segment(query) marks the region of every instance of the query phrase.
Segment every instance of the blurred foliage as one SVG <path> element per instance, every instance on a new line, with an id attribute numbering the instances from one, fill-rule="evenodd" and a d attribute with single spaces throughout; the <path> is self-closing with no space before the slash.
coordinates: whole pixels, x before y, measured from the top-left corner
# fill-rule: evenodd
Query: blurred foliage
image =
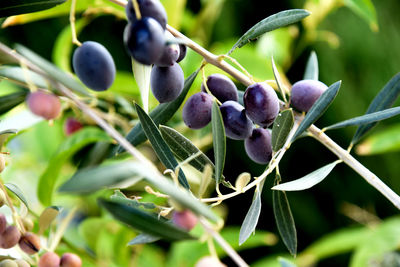
<path id="1" fill-rule="evenodd" d="M 279 11 L 292 8 L 306 8 L 314 13 L 303 23 L 290 26 L 264 35 L 257 41 L 235 51 L 232 55 L 259 81 L 274 79 L 269 56 L 273 55 L 280 72 L 287 74 L 287 82 L 293 83 L 302 78 L 307 60 L 312 50 L 318 54 L 320 79 L 327 85 L 342 79 L 342 89 L 328 111 L 316 124 L 321 127 L 364 114 L 370 102 L 387 81 L 400 70 L 399 1 L 339 0 L 276 1 L 202 0 L 162 0 L 168 13 L 170 23 L 217 55 L 226 53 L 243 33 L 260 20 Z M 227 200 L 218 213 L 225 218 L 227 227 L 222 232 L 232 246 L 253 266 L 280 266 L 277 257 L 283 256 L 301 266 L 390 266 L 400 256 L 395 252 L 400 246 L 400 219 L 397 210 L 373 188 L 345 166 L 338 166 L 324 182 L 307 191 L 287 193 L 296 224 L 299 253 L 295 261 L 286 251 L 282 241 L 273 234 L 279 232 L 272 217 L 272 177 L 267 181 L 263 191 L 262 212 L 256 233 L 242 247 L 238 247 L 239 228 L 251 203 L 252 193 Z M 171 245 L 161 242 L 151 245 L 125 246 L 136 235 L 132 230 L 110 219 L 110 215 L 103 214 L 95 200 L 97 196 L 109 196 L 110 192 L 105 190 L 93 195 L 79 198 L 54 193 L 52 205 L 80 206 L 80 213 L 66 234 L 66 243 L 59 247 L 60 251 L 68 251 L 72 248 L 83 257 L 84 266 L 192 266 L 195 261 L 207 253 L 207 244 L 190 241 L 177 242 Z M 7 150 L 12 154 L 8 159 L 10 163 L 3 174 L 4 180 L 17 184 L 24 193 L 34 213 L 39 214 L 45 207 L 40 204 L 36 192 L 40 178 L 68 140 L 62 130 L 64 120 L 56 120 L 50 127 L 48 123 L 32 117 L 23 104 L 2 116 L 1 129 L 6 129 L 13 125 L 22 131 L 8 143 Z M 116 82 L 110 91 L 96 94 L 100 100 L 93 104 L 103 110 L 117 110 L 123 118 L 114 124 L 124 132 L 137 118 L 131 106 L 132 101 L 140 101 L 138 88 L 131 74 L 131 62 L 126 53 L 121 39 L 126 22 L 122 8 L 105 0 L 87 1 L 80 0 L 77 7 L 79 40 L 96 40 L 106 46 L 115 59 L 118 71 Z M 0 41 L 10 45 L 17 43 L 23 44 L 66 71 L 71 72 L 71 54 L 74 48 L 71 41 L 68 17 L 70 1 L 49 10 L 1 20 L 7 27 L 0 30 Z M 358 153 L 369 157 L 359 156 L 360 160 L 395 191 L 400 193 L 400 181 L 395 175 L 400 172 L 399 122 L 396 117 L 379 124 L 356 149 Z M 303 138 L 294 144 L 285 156 L 280 167 L 283 182 L 303 176 L 336 158 L 314 141 Z M 254 177 L 263 171 L 263 167 L 251 162 L 245 154 L 242 142 L 227 140 L 225 177 L 231 182 L 242 172 L 249 171 Z M 96 147 L 90 139 L 61 159 L 67 163 L 60 165 L 56 187 L 66 180 Z M 206 151 L 211 148 L 209 130 L 192 131 L 183 126 L 179 113 L 168 123 Z M 328 134 L 340 145 L 348 146 L 356 127 L 334 130 Z M 187 77 L 200 66 L 201 57 L 189 50 L 187 56 L 181 65 Z M 143 191 L 143 184 L 139 183 L 127 190 L 127 194 L 141 195 L 143 201 L 153 201 L 160 206 L 164 202 Z M 21 88 L 5 80 L 0 80 L 0 95 L 21 92 Z M 92 121 L 65 102 L 64 115 L 75 115 L 88 125 L 94 125 Z M 139 147 L 145 155 L 158 162 L 147 143 Z M 199 91 L 201 79 L 197 77 L 190 93 Z M 206 75 L 220 71 L 214 67 L 207 66 Z M 150 96 L 150 109 L 156 107 L 156 100 Z M 226 264 L 233 264 L 230 259 L 222 258 Z M 212 149 L 205 153 L 212 159 Z M 217 246 L 217 250 L 223 258 L 224 253 Z"/>

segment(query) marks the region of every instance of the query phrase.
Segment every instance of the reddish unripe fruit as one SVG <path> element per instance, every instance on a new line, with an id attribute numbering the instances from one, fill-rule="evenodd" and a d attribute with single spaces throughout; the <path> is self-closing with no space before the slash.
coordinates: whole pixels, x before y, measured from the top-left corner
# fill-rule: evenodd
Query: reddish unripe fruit
<path id="1" fill-rule="evenodd" d="M 16 262 L 18 267 L 30 267 L 30 266 L 25 260 L 19 259 L 14 261 Z"/>
<path id="2" fill-rule="evenodd" d="M 60 113 L 61 109 L 61 105 L 60 101 L 58 97 L 52 94 L 49 94 L 42 91 L 37 91 L 32 93 L 28 95 L 27 102 L 28 106 L 31 111 L 31 112 L 48 120 L 53 119 L 55 119 Z"/>
<path id="3" fill-rule="evenodd" d="M 60 258 L 56 253 L 52 252 L 47 252 L 41 256 L 38 263 L 38 267 L 59 267 L 60 265 Z"/>
<path id="4" fill-rule="evenodd" d="M 0 214 L 0 235 L 6 230 L 7 224 L 6 218 L 4 214 Z"/>
<path id="5" fill-rule="evenodd" d="M 14 261 L 10 259 L 4 259 L 6 260 L 2 260 L 0 263 L 0 267 L 18 267 L 18 264 Z"/>
<path id="6" fill-rule="evenodd" d="M 254 161 L 260 164 L 267 164 L 271 160 L 272 156 L 271 133 L 266 129 L 258 128 L 254 129 L 251 136 L 245 139 L 244 146 L 245 144 L 245 150 L 248 156 Z"/>
<path id="7" fill-rule="evenodd" d="M 278 97 L 276 93 L 272 87 L 265 83 L 255 83 L 247 88 L 244 94 L 244 104 L 246 111 L 247 116 L 254 122 L 262 126 L 266 127 L 273 123 L 279 112 L 279 101 Z"/>
<path id="8" fill-rule="evenodd" d="M 196 225 L 198 220 L 196 216 L 189 210 L 186 210 L 182 211 L 178 211 L 174 212 L 172 219 L 173 223 L 178 226 L 188 231 L 190 231 Z"/>
<path id="9" fill-rule="evenodd" d="M 66 253 L 61 257 L 61 261 L 60 266 L 63 267 L 80 267 L 82 266 L 82 262 L 79 256 L 75 254 L 71 253 Z"/>
<path id="10" fill-rule="evenodd" d="M 41 245 L 40 244 L 40 238 L 36 235 L 32 233 L 28 232 L 23 235 L 19 241 L 19 246 L 21 249 L 23 251 L 28 254 L 32 255 L 36 253 L 40 250 Z"/>
<path id="11" fill-rule="evenodd" d="M 217 258 L 210 256 L 206 256 L 202 258 L 196 263 L 195 267 L 226 267 L 226 265 L 220 262 Z"/>
<path id="12" fill-rule="evenodd" d="M 291 90 L 291 105 L 298 110 L 307 112 L 322 94 L 328 87 L 323 83 L 319 81 L 313 80 L 303 80 L 296 82 L 293 86 Z"/>
<path id="13" fill-rule="evenodd" d="M 0 247 L 7 249 L 12 247 L 16 245 L 18 242 L 21 236 L 21 235 L 17 227 L 13 226 L 7 226 L 5 230 L 0 236 Z"/>
<path id="14" fill-rule="evenodd" d="M 183 108 L 182 113 L 183 120 L 186 125 L 190 128 L 195 129 L 199 129 L 205 127 L 211 120 L 211 115 L 213 100 L 212 96 L 202 92 L 200 92 L 191 96 L 186 102 Z"/>
<path id="15" fill-rule="evenodd" d="M 64 131 L 67 136 L 69 136 L 76 132 L 80 130 L 83 126 L 80 122 L 73 118 L 67 118 L 64 125 Z"/>
<path id="16" fill-rule="evenodd" d="M 223 103 L 229 100 L 236 101 L 238 101 L 238 94 L 236 85 L 226 76 L 222 74 L 215 74 L 209 75 L 206 82 L 208 88 L 213 95 L 214 96 Z M 204 87 L 203 83 L 201 87 L 203 92 L 206 92 L 205 85 Z"/>

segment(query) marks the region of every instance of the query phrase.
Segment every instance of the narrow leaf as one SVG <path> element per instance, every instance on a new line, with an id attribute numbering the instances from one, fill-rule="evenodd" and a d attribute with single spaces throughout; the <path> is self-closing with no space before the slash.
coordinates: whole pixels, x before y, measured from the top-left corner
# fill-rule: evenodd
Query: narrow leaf
<path id="1" fill-rule="evenodd" d="M 258 222 L 261 211 L 261 192 L 258 190 L 256 190 L 254 199 L 248 211 L 240 229 L 239 238 L 239 245 L 242 245 L 250 236 L 255 230 Z"/>
<path id="2" fill-rule="evenodd" d="M 282 240 L 289 251 L 291 255 L 296 255 L 297 249 L 297 234 L 293 217 L 287 197 L 284 191 L 273 190 L 272 192 L 273 210 L 275 218 L 276 223 Z M 280 180 L 280 176 L 277 180 Z"/>
<path id="3" fill-rule="evenodd" d="M 273 151 L 277 151 L 282 148 L 285 143 L 289 133 L 293 126 L 294 122 L 294 117 L 292 109 L 287 109 L 278 114 L 278 115 L 274 122 L 271 135 L 271 140 Z"/>
<path id="4" fill-rule="evenodd" d="M 28 93 L 28 91 L 26 90 L 22 90 L 24 91 L 21 91 L 2 96 L 0 98 L 0 115 L 1 115 L 9 111 L 20 104 L 24 102 Z"/>
<path id="5" fill-rule="evenodd" d="M 29 207 L 28 202 L 24 194 L 20 188 L 15 184 L 11 183 L 4 183 L 5 187 L 9 190 L 23 202 L 28 209 Z"/>
<path id="6" fill-rule="evenodd" d="M 186 96 L 198 73 L 198 71 L 193 73 L 185 80 L 184 87 L 179 97 L 173 101 L 168 103 L 164 103 L 159 105 L 153 110 L 149 114 L 151 118 L 156 125 L 164 124 L 169 121 L 182 104 Z M 128 134 L 125 138 L 134 146 L 135 146 L 147 140 L 147 138 L 143 130 L 141 123 L 137 123 Z M 124 147 L 118 146 L 116 150 L 115 154 L 121 153 L 125 151 Z"/>
<path id="7" fill-rule="evenodd" d="M 365 114 L 368 114 L 386 109 L 391 107 L 399 95 L 400 93 L 400 73 L 398 73 L 389 81 L 377 95 L 371 103 Z M 372 127 L 376 125 L 376 121 L 368 124 L 359 126 L 353 138 L 351 143 L 354 144 L 358 142 Z"/>
<path id="8" fill-rule="evenodd" d="M 109 212 L 118 220 L 136 229 L 148 234 L 161 237 L 170 241 L 174 241 L 188 239 L 195 239 L 191 235 L 181 229 L 170 224 L 157 218 L 157 215 L 145 212 L 141 210 L 122 204 L 117 202 L 100 199 L 99 204 L 105 208 Z"/>
<path id="9" fill-rule="evenodd" d="M 97 128 L 93 127 L 86 127 L 82 129 L 69 137 L 61 144 L 57 152 L 51 159 L 45 171 L 44 171 L 39 179 L 38 188 L 38 197 L 42 204 L 47 205 L 47 206 L 51 205 L 52 198 L 54 189 L 62 167 L 66 161 L 72 157 L 76 152 L 88 144 L 102 141 L 105 142 L 111 142 L 111 138 L 103 131 Z"/>
<path id="10" fill-rule="evenodd" d="M 165 194 L 169 195 L 174 200 L 182 206 L 191 210 L 195 213 L 203 216 L 213 221 L 218 221 L 219 219 L 210 209 L 210 208 L 197 200 L 189 191 L 181 189 L 174 184 L 174 182 L 166 178 L 153 168 L 145 167 L 141 163 L 133 161 L 124 161 L 116 163 L 110 164 L 97 167 L 89 168 L 79 171 L 59 188 L 60 192 L 79 194 L 85 194 L 93 192 L 103 188 L 126 180 L 133 177 L 142 177 L 159 190 Z"/>
<path id="11" fill-rule="evenodd" d="M 308 60 L 307 63 L 304 75 L 304 81 L 305 79 L 318 80 L 319 78 L 319 71 L 317 53 L 316 55 L 315 51 L 312 51 Z"/>
<path id="12" fill-rule="evenodd" d="M 68 88 L 78 93 L 88 96 L 90 95 L 85 87 L 80 83 L 71 75 L 64 72 L 57 67 L 56 66 L 27 48 L 21 45 L 16 45 L 16 49 L 18 53 L 19 53 L 25 57 L 34 64 L 40 68 L 48 75 L 52 78 L 61 83 Z"/>
<path id="13" fill-rule="evenodd" d="M 279 257 L 278 260 L 281 267 L 297 267 L 297 265 L 286 259 L 281 257 Z"/>
<path id="14" fill-rule="evenodd" d="M 174 171 L 178 164 L 172 152 L 162 137 L 160 132 L 155 124 L 152 120 L 139 105 L 135 104 L 136 110 L 144 131 L 160 161 L 166 166 L 166 168 L 170 169 Z M 184 188 L 188 189 L 190 188 L 185 176 L 182 170 L 180 168 L 178 175 L 178 179 L 180 183 Z"/>
<path id="15" fill-rule="evenodd" d="M 387 109 L 385 110 L 367 114 L 362 116 L 357 117 L 337 123 L 327 127 L 325 127 L 325 131 L 326 130 L 341 128 L 349 126 L 358 125 L 363 125 L 387 119 L 397 115 L 400 114 L 400 107 L 395 107 L 393 108 Z"/>
<path id="16" fill-rule="evenodd" d="M 285 101 L 286 97 L 285 88 L 283 86 L 280 75 L 275 64 L 273 57 L 271 59 L 273 73 L 276 83 L 281 94 Z"/>
<path id="17" fill-rule="evenodd" d="M 338 81 L 330 86 L 318 99 L 313 105 L 301 123 L 299 127 L 295 133 L 292 139 L 292 142 L 299 136 L 307 129 L 324 113 L 335 98 L 339 90 L 342 81 Z"/>
<path id="18" fill-rule="evenodd" d="M 143 108 L 143 110 L 147 113 L 148 113 L 149 105 L 149 100 L 150 80 L 150 76 L 152 68 L 151 66 L 141 64 L 138 62 L 132 59 L 132 68 L 136 82 L 137 82 L 140 92 Z"/>
<path id="19" fill-rule="evenodd" d="M 137 208 L 141 207 L 147 209 L 155 209 L 156 207 L 157 206 L 153 203 L 149 202 L 140 202 L 136 199 L 132 199 L 128 198 L 119 190 L 115 190 L 113 195 L 109 198 L 112 199 L 110 200 L 117 201 L 131 207 Z"/>
<path id="20" fill-rule="evenodd" d="M 219 108 L 216 102 L 214 100 L 212 108 L 212 123 L 213 143 L 215 163 L 215 179 L 217 184 L 221 182 L 223 170 L 224 169 L 226 152 L 226 139 L 224 126 L 222 116 Z"/>
<path id="21" fill-rule="evenodd" d="M 40 75 L 34 72 L 27 69 L 22 69 L 21 67 L 9 66 L 3 66 L 1 67 L 0 68 L 0 77 L 4 77 L 18 83 L 26 84 L 29 82 L 34 84 L 38 87 L 43 88 L 47 88 L 48 84 L 44 78 Z"/>
<path id="22" fill-rule="evenodd" d="M 356 147 L 357 154 L 362 155 L 369 155 L 380 154 L 389 152 L 400 151 L 400 124 L 396 124 L 388 127 L 381 131 L 377 133 L 370 136 Z"/>
<path id="23" fill-rule="evenodd" d="M 214 170 L 214 165 L 212 161 L 202 152 L 188 139 L 177 131 L 172 128 L 162 125 L 160 125 L 160 131 L 165 141 L 168 145 L 178 160 L 183 161 L 192 156 L 198 155 L 188 163 L 201 172 L 203 171 L 206 165 L 211 165 Z"/>
<path id="24" fill-rule="evenodd" d="M 7 129 L 9 130 L 0 131 L 0 149 L 2 148 L 4 144 L 10 136 L 10 135 L 17 134 L 18 130 L 14 129 Z"/>
<path id="25" fill-rule="evenodd" d="M 231 54 L 235 49 L 243 46 L 252 40 L 256 39 L 263 34 L 270 31 L 295 23 L 308 16 L 310 12 L 300 9 L 293 9 L 279 12 L 264 19 L 256 24 L 243 35 L 235 44 L 231 49 L 228 54 Z"/>
<path id="26" fill-rule="evenodd" d="M 309 174 L 303 177 L 293 181 L 277 185 L 271 188 L 274 190 L 289 191 L 299 191 L 303 190 L 308 189 L 319 183 L 325 179 L 333 169 L 339 162 L 340 161 L 336 161 L 334 162 L 329 164 L 316 170 Z"/>
<path id="27" fill-rule="evenodd" d="M 144 233 L 138 235 L 129 242 L 128 245 L 132 245 L 145 244 L 152 243 L 157 241 L 161 239 L 160 237 L 159 237 Z"/>
<path id="28" fill-rule="evenodd" d="M 373 2 L 370 0 L 344 0 L 344 4 L 366 21 L 368 23 L 372 30 L 377 31 L 378 29 L 378 24 L 376 11 Z"/>
<path id="29" fill-rule="evenodd" d="M 45 232 L 45 231 L 51 224 L 53 222 L 60 212 L 60 210 L 58 207 L 52 206 L 51 207 L 47 207 L 41 214 L 39 218 L 39 230 L 38 234 L 41 235 Z"/>
<path id="30" fill-rule="evenodd" d="M 1 1 L 0 4 L 0 17 L 5 17 L 13 15 L 29 13 L 38 11 L 48 9 L 60 4 L 64 3 L 66 0 L 9 0 L 5 1 Z"/>

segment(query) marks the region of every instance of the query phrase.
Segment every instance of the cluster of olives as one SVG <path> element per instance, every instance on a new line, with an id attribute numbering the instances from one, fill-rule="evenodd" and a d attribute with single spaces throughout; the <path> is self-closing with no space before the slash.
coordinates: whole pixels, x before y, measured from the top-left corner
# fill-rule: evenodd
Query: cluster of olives
<path id="1" fill-rule="evenodd" d="M 261 164 L 265 164 L 269 162 L 272 156 L 271 134 L 267 128 L 273 123 L 279 112 L 279 100 L 277 95 L 273 88 L 264 82 L 256 83 L 249 86 L 246 90 L 243 97 L 244 107 L 238 103 L 238 95 L 236 86 L 227 76 L 220 74 L 213 74 L 208 77 L 206 83 L 210 93 L 222 103 L 220 109 L 224 124 L 226 137 L 236 140 L 244 140 L 245 151 L 250 158 L 254 161 Z M 194 129 L 198 129 L 207 125 L 211 120 L 211 113 L 213 97 L 205 92 L 205 86 L 202 84 L 202 91 L 193 95 L 186 101 L 182 112 L 183 120 L 188 127 Z M 294 107 L 301 111 L 308 111 L 321 94 L 326 90 L 327 86 L 318 81 L 310 80 L 302 80 L 293 85 L 291 98 L 291 102 Z M 254 124 L 261 126 L 256 128 Z"/>
<path id="2" fill-rule="evenodd" d="M 174 37 L 166 30 L 167 20 L 166 12 L 163 6 L 159 0 L 137 0 L 141 16 L 140 20 L 137 18 L 132 1 L 130 0 L 126 8 L 127 17 L 129 22 L 125 29 L 124 36 L 124 42 L 130 55 L 137 61 L 146 65 L 154 65 L 152 69 L 150 82 L 153 95 L 161 103 L 172 101 L 178 97 L 182 90 L 184 85 L 184 74 L 178 63 L 186 56 L 186 46 L 173 43 Z"/>
<path id="3" fill-rule="evenodd" d="M 50 251 L 45 253 L 40 257 L 38 264 L 38 267 L 80 267 L 82 266 L 82 262 L 79 256 L 75 254 L 71 253 L 64 253 L 61 258 L 55 253 Z"/>

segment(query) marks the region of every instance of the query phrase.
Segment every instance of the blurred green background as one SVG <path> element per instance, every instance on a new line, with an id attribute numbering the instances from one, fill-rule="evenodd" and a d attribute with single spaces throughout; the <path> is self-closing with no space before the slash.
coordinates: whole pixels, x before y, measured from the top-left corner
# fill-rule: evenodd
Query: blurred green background
<path id="1" fill-rule="evenodd" d="M 328 85 L 342 79 L 342 87 L 336 99 L 325 114 L 316 124 L 321 128 L 340 121 L 363 114 L 376 94 L 400 69 L 400 0 L 372 1 L 376 11 L 378 30 L 368 18 L 358 12 L 348 2 L 360 2 L 369 3 L 369 1 L 297 0 L 288 1 L 192 0 L 164 0 L 171 24 L 216 54 L 226 53 L 235 41 L 250 27 L 267 16 L 286 9 L 313 7 L 311 17 L 317 21 L 315 27 L 299 24 L 269 33 L 231 54 L 258 80 L 273 79 L 269 56 L 273 54 L 281 70 L 292 84 L 302 78 L 308 57 L 313 50 L 317 52 L 320 68 L 320 80 Z M 398 210 L 378 192 L 348 167 L 341 164 L 321 183 L 309 190 L 288 193 L 298 233 L 298 264 L 305 267 L 321 258 L 314 266 L 364 266 L 364 262 L 371 266 L 395 266 L 389 260 L 397 254 L 385 254 L 400 249 L 399 218 L 391 218 L 398 214 Z M 27 191 L 35 204 L 35 190 L 30 189 L 64 138 L 62 131 L 62 123 L 57 121 L 53 128 L 42 122 L 20 136 L 18 142 L 10 143 L 12 155 L 12 170 L 5 174 L 5 179 L 14 181 Z M 59 40 L 59 35 L 68 25 L 68 15 L 64 15 L 0 29 L 0 41 L 10 45 L 21 43 L 48 59 L 64 63 L 63 68 L 68 70 L 68 48 L 63 55 L 54 53 L 55 42 L 59 41 L 59 47 L 72 46 Z M 126 24 L 122 13 L 97 16 L 103 10 L 91 10 L 96 15 L 89 16 L 88 23 L 79 36 L 80 41 L 91 40 L 100 42 L 107 47 L 113 56 L 119 71 L 129 75 L 131 65 L 122 42 L 123 31 Z M 335 156 L 320 144 L 310 138 L 303 138 L 293 144 L 280 165 L 283 182 L 301 177 L 318 168 L 335 160 Z M 391 151 L 372 155 L 357 155 L 358 159 L 396 192 L 400 192 L 400 161 L 399 142 L 400 130 L 385 137 Z M 168 266 L 187 266 L 173 264 L 173 260 L 190 248 L 190 244 L 169 244 L 163 242 L 134 250 L 141 258 L 137 266 L 162 266 L 164 257 L 169 258 Z M 247 171 L 257 177 L 265 168 L 251 162 L 244 153 L 243 142 L 228 140 L 226 165 L 224 175 L 233 183 L 240 173 Z M 266 246 L 261 242 L 240 253 L 247 262 L 255 266 L 277 266 L 276 255 L 283 255 L 290 259 L 282 242 L 278 240 L 276 244 Z M 251 203 L 252 192 L 224 202 L 227 226 L 236 227 L 240 226 Z M 278 234 L 272 210 L 271 191 L 273 177 L 269 177 L 264 188 L 262 213 L 257 229 Z M 350 142 L 356 127 L 327 132 L 337 143 L 346 148 Z M 181 63 L 186 76 L 199 67 L 202 58 L 189 51 L 187 58 Z M 138 99 L 138 90 L 131 79 L 127 78 L 128 83 L 114 90 L 130 99 Z M 178 113 L 169 124 L 183 130 L 185 134 L 195 140 L 203 136 L 207 130 L 195 132 L 184 128 Z M 364 140 L 375 134 L 400 125 L 398 116 L 379 124 Z M 331 235 L 333 241 L 316 252 L 309 248 L 315 241 Z M 90 198 L 83 216 L 99 215 L 94 199 Z M 198 77 L 190 93 L 200 90 L 201 79 Z M 341 236 L 336 231 L 348 229 L 349 233 Z M 71 175 L 71 169 L 63 169 L 63 176 Z M 227 258 L 222 259 L 229 267 L 234 264 Z M 0 82 L 0 89 L 13 87 Z M 383 221 L 387 223 L 386 228 L 376 226 Z M 215 68 L 207 67 L 207 73 L 216 72 Z M 27 173 L 20 168 L 33 170 Z M 31 178 L 31 183 L 26 182 L 27 177 Z M 153 106 L 157 103 L 152 99 Z M 212 151 L 207 152 L 212 157 Z"/>

